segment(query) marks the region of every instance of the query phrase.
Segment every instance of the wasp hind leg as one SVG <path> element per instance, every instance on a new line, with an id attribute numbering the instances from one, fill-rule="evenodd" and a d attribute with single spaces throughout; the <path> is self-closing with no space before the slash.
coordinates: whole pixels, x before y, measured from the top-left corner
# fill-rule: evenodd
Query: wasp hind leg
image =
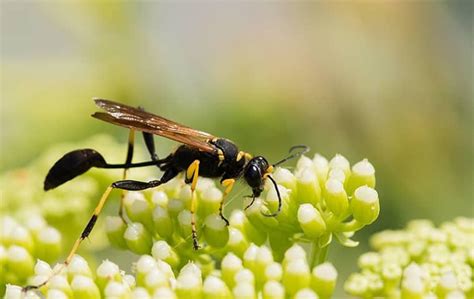
<path id="1" fill-rule="evenodd" d="M 134 148 L 135 130 L 131 129 L 129 132 L 128 143 L 126 158 L 125 163 L 123 164 L 127 165 L 131 163 L 133 158 L 134 150 Z M 124 206 L 124 202 L 127 191 L 127 190 L 123 189 L 120 200 L 119 211 L 118 213 L 121 219 L 126 223 L 128 223 L 127 219 L 125 219 Z M 122 180 L 126 180 L 129 168 L 124 168 L 123 171 Z"/>
<path id="2" fill-rule="evenodd" d="M 196 160 L 190 164 L 186 171 L 185 181 L 187 184 L 191 183 L 191 190 L 192 194 L 191 205 L 191 224 L 192 230 L 193 246 L 194 250 L 198 250 L 199 248 L 198 238 L 196 228 L 195 214 L 196 212 L 196 198 L 195 191 L 199 174 L 199 167 L 200 161 Z"/>
<path id="3" fill-rule="evenodd" d="M 47 284 L 52 277 L 60 273 L 63 269 L 69 265 L 83 240 L 87 238 L 90 234 L 95 225 L 98 218 L 103 208 L 113 189 L 118 189 L 130 191 L 138 191 L 157 187 L 167 182 L 178 175 L 179 171 L 174 168 L 169 168 L 163 175 L 161 179 L 144 182 L 132 180 L 123 180 L 114 182 L 106 189 L 94 211 L 92 216 L 80 236 L 75 242 L 66 259 L 62 264 L 62 266 L 57 268 L 55 272 L 52 273 L 50 277 L 40 284 L 34 286 L 30 285 L 23 288 L 24 292 L 34 289 L 37 289 Z"/>

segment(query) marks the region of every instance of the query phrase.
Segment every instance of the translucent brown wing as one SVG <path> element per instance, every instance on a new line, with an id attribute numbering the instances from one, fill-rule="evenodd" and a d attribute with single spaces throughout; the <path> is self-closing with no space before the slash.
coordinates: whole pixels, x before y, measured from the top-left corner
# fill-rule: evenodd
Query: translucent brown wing
<path id="1" fill-rule="evenodd" d="M 208 133 L 193 129 L 175 122 L 130 106 L 108 100 L 100 99 L 95 99 L 96 104 L 107 112 L 95 112 L 92 116 L 101 120 L 117 125 L 162 136 L 197 148 L 203 151 L 214 153 L 218 150 L 208 141 L 216 137 Z"/>

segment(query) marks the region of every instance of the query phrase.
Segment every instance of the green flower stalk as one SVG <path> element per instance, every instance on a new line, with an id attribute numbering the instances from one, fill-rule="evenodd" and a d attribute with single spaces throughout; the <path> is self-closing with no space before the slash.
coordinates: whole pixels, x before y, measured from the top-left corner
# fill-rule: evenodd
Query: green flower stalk
<path id="1" fill-rule="evenodd" d="M 366 298 L 375 296 L 393 298 L 448 298 L 453 297 L 470 298 L 474 295 L 472 279 L 472 265 L 468 257 L 474 241 L 474 219 L 464 218 L 458 218 L 453 221 L 444 223 L 438 229 L 428 220 L 417 220 L 409 222 L 404 230 L 392 231 L 385 231 L 375 234 L 371 239 L 371 245 L 376 251 L 366 253 L 360 256 L 358 262 L 361 272 L 352 274 L 344 285 L 346 292 L 354 296 Z M 454 241 L 459 239 L 466 240 L 460 242 Z"/>

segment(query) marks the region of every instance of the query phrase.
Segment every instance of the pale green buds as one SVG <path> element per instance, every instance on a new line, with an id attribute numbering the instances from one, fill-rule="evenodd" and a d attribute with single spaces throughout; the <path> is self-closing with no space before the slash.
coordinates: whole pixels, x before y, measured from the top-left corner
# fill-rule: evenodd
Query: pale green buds
<path id="1" fill-rule="evenodd" d="M 117 216 L 107 216 L 106 219 L 106 225 L 105 225 L 108 241 L 113 245 L 120 248 L 127 248 L 127 244 L 124 238 L 124 234 L 127 228 L 127 226 L 121 218 Z"/>
<path id="2" fill-rule="evenodd" d="M 334 292 L 336 284 L 337 278 L 337 272 L 334 266 L 330 263 L 326 262 L 317 266 L 312 270 L 311 281 L 311 286 L 313 290 L 317 293 L 320 298 L 330 298 Z"/>
<path id="3" fill-rule="evenodd" d="M 362 273 L 352 274 L 345 284 L 345 290 L 352 295 L 366 298 L 376 296 L 395 298 L 469 298 L 473 295 L 472 280 L 472 271 L 468 256 L 468 248 L 463 241 L 452 243 L 451 237 L 467 240 L 474 240 L 474 232 L 454 222 L 444 222 L 438 230 L 430 221 L 422 220 L 415 220 L 407 224 L 406 229 L 397 231 L 385 231 L 375 234 L 371 239 L 371 245 L 379 252 L 369 252 L 361 256 L 358 263 Z"/>
<path id="4" fill-rule="evenodd" d="M 331 178 L 326 181 L 325 188 L 325 202 L 327 207 L 334 215 L 338 216 L 342 216 L 346 215 L 349 207 L 349 203 L 347 194 L 342 183 L 335 179 Z"/>
<path id="5" fill-rule="evenodd" d="M 124 234 L 124 237 L 128 247 L 132 252 L 139 254 L 144 254 L 150 252 L 152 244 L 152 239 L 150 233 L 146 229 L 141 223 L 131 223 L 127 228 Z"/>
<path id="6" fill-rule="evenodd" d="M 237 256 L 232 253 L 228 253 L 222 260 L 221 267 L 221 273 L 223 281 L 232 289 L 235 285 L 235 281 L 234 278 L 237 272 L 244 268 L 243 267 L 242 262 Z"/>
<path id="7" fill-rule="evenodd" d="M 306 235 L 310 238 L 315 239 L 322 235 L 326 230 L 326 225 L 324 220 L 318 210 L 310 204 L 303 204 L 299 206 L 297 218 L 298 216 L 298 221 L 302 229 Z"/>
<path id="8" fill-rule="evenodd" d="M 373 189 L 367 186 L 363 186 L 356 189 L 353 196 L 351 203 L 351 208 L 353 215 L 354 219 L 363 224 L 370 224 L 376 220 L 378 216 L 380 211 L 379 200 L 377 192 Z"/>
<path id="9" fill-rule="evenodd" d="M 372 164 L 366 159 L 365 159 L 353 165 L 351 175 L 349 179 L 347 190 L 348 194 L 352 194 L 358 187 L 363 186 L 367 186 L 373 188 L 375 187 L 375 170 Z"/>
<path id="10" fill-rule="evenodd" d="M 309 287 L 311 278 L 309 268 L 305 260 L 301 259 L 297 259 L 289 262 L 284 269 L 282 281 L 283 284 L 287 293 L 292 296 L 296 294 L 300 290 Z"/>
<path id="11" fill-rule="evenodd" d="M 152 254 L 155 259 L 158 259 L 163 261 L 176 268 L 179 264 L 180 260 L 178 255 L 177 254 L 174 249 L 171 248 L 167 242 L 163 241 L 158 241 L 153 244 L 152 250 Z"/>
<path id="12" fill-rule="evenodd" d="M 270 281 L 266 282 L 263 289 L 263 298 L 266 299 L 284 299 L 285 297 L 285 290 L 281 283 L 271 280 Z"/>
<path id="13" fill-rule="evenodd" d="M 34 262 L 32 257 L 28 251 L 24 248 L 19 246 L 14 245 L 10 246 L 7 252 L 7 268 L 16 273 L 17 277 L 27 277 L 33 274 Z"/>
<path id="14" fill-rule="evenodd" d="M 229 239 L 229 230 L 227 226 L 225 221 L 222 219 L 220 215 L 216 214 L 210 214 L 205 220 L 204 236 L 209 245 L 219 248 L 225 246 Z"/>
<path id="15" fill-rule="evenodd" d="M 232 297 L 231 293 L 229 289 L 225 283 L 219 278 L 214 276 L 208 276 L 205 280 L 203 286 L 203 298 L 206 299 L 220 298 L 225 299 L 231 299 Z"/>
<path id="16" fill-rule="evenodd" d="M 71 288 L 73 292 L 74 298 L 82 299 L 95 298 L 100 298 L 100 292 L 98 288 L 90 277 L 81 275 L 77 275 L 73 277 L 71 284 Z"/>
<path id="17" fill-rule="evenodd" d="M 303 169 L 297 176 L 297 184 L 298 196 L 297 196 L 299 203 L 309 203 L 315 206 L 319 203 L 321 195 L 321 189 L 316 175 L 313 169 Z"/>

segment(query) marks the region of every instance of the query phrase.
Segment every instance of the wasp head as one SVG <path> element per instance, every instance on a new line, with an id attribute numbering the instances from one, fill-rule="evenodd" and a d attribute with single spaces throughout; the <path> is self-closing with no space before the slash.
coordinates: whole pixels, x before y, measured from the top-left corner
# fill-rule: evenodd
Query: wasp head
<path id="1" fill-rule="evenodd" d="M 251 187 L 253 192 L 253 196 L 256 197 L 260 196 L 261 192 L 263 191 L 264 181 L 267 175 L 271 172 L 273 168 L 264 157 L 260 156 L 256 156 L 249 161 L 245 167 L 244 172 L 244 178 L 249 186 Z"/>

